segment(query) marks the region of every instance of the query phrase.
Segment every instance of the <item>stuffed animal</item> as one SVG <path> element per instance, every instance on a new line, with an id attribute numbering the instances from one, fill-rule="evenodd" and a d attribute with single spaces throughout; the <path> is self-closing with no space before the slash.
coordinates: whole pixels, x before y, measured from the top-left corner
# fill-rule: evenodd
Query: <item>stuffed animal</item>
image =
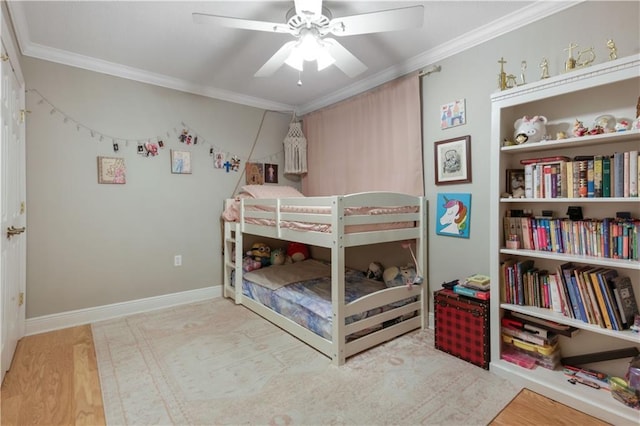
<path id="1" fill-rule="evenodd" d="M 517 120 L 514 124 L 515 131 L 514 135 L 516 143 L 519 144 L 526 142 L 541 142 L 546 136 L 546 128 L 547 118 L 543 116 L 537 116 L 531 117 L 525 116 Z"/>
<path id="2" fill-rule="evenodd" d="M 244 272 L 248 272 L 259 269 L 263 266 L 259 260 L 255 260 L 250 256 L 245 256 L 243 260 L 242 267 Z"/>
<path id="3" fill-rule="evenodd" d="M 383 273 L 383 281 L 387 287 L 405 286 L 410 287 L 415 283 L 419 283 L 420 281 L 417 275 L 415 267 L 412 265 L 398 267 L 396 266 L 386 268 Z"/>
<path id="4" fill-rule="evenodd" d="M 291 258 L 292 262 L 298 262 L 309 258 L 310 254 L 308 246 L 304 244 L 295 242 L 288 243 L 287 252 L 287 256 Z"/>
<path id="5" fill-rule="evenodd" d="M 269 266 L 270 263 L 271 251 L 270 247 L 265 243 L 261 242 L 257 242 L 252 245 L 251 250 L 247 252 L 247 255 L 251 257 L 252 259 L 261 263 L 261 266 Z"/>
<path id="6" fill-rule="evenodd" d="M 279 248 L 278 248 L 271 251 L 271 255 L 270 259 L 271 265 L 282 265 L 286 263 L 287 257 L 283 249 Z"/>
<path id="7" fill-rule="evenodd" d="M 380 262 L 376 261 L 370 263 L 368 268 L 366 272 L 366 278 L 374 280 L 381 281 L 383 280 L 383 276 L 384 268 Z"/>

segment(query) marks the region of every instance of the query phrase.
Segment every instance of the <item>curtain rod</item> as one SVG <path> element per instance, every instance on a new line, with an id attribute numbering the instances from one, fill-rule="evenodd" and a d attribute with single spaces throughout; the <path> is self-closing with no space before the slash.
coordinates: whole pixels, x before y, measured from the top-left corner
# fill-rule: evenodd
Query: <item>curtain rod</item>
<path id="1" fill-rule="evenodd" d="M 442 67 L 440 66 L 442 65 L 433 65 L 425 69 L 420 71 L 418 74 L 419 77 L 427 76 L 435 72 L 440 72 Z"/>

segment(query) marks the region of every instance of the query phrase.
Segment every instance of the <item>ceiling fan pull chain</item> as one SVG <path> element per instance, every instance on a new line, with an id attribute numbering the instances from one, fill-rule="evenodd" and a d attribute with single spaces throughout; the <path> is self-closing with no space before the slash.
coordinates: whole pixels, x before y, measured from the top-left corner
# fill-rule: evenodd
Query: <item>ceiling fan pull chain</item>
<path id="1" fill-rule="evenodd" d="M 302 86 L 301 73 L 301 71 L 299 71 L 298 74 L 299 74 L 299 78 L 297 84 L 298 86 Z"/>

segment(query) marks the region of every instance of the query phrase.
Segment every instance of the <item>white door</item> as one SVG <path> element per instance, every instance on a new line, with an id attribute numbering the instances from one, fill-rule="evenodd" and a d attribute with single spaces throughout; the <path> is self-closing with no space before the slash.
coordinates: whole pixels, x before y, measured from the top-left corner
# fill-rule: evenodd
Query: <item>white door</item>
<path id="1" fill-rule="evenodd" d="M 6 51 L 15 52 L 12 46 L 8 47 L 6 33 L 6 22 L 2 19 L 2 59 L 0 71 L 0 182 L 1 192 L 0 217 L 1 221 L 0 234 L 0 290 L 1 350 L 0 369 L 3 380 L 5 372 L 9 369 L 18 340 L 24 335 L 25 319 L 26 255 L 25 145 L 25 89 L 19 68 L 12 66 L 12 56 Z"/>

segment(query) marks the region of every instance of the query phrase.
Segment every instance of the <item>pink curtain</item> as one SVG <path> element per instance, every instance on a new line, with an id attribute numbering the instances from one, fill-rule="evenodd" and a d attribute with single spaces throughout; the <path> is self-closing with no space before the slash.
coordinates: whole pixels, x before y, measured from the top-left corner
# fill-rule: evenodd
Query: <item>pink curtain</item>
<path id="1" fill-rule="evenodd" d="M 407 193 L 413 195 L 424 195 L 421 132 L 420 90 L 418 74 L 414 73 L 342 102 L 306 115 L 303 119 L 304 131 L 308 145 L 308 174 L 302 178 L 303 193 L 308 196 L 342 195 L 352 193 L 370 191 L 389 191 Z"/>

